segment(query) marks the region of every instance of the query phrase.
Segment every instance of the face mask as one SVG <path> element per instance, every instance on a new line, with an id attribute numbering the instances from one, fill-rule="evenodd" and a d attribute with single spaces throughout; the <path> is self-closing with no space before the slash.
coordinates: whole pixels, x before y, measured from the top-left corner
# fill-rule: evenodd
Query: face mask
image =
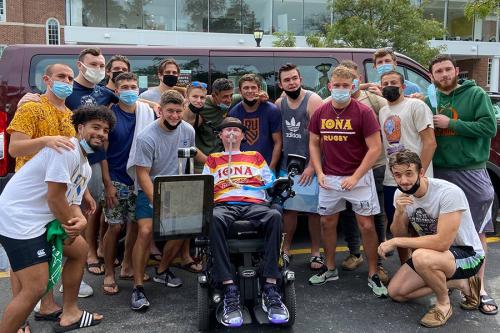
<path id="1" fill-rule="evenodd" d="M 174 130 L 181 124 L 182 120 L 181 120 L 175 125 L 171 125 L 171 124 L 167 122 L 169 121 L 164 120 L 164 122 L 163 122 L 165 126 L 168 130 Z"/>
<path id="2" fill-rule="evenodd" d="M 124 90 L 119 93 L 119 98 L 124 104 L 128 105 L 132 105 L 137 101 L 138 97 L 138 91 L 136 90 Z"/>
<path id="3" fill-rule="evenodd" d="M 86 69 L 85 72 L 82 72 L 85 79 L 91 83 L 96 84 L 97 84 L 103 80 L 105 76 L 105 71 L 97 68 L 90 68 L 86 66 L 86 65 L 82 63 L 82 66 Z"/>
<path id="4" fill-rule="evenodd" d="M 298 98 L 301 92 L 301 88 L 300 86 L 297 90 L 293 91 L 287 91 L 285 90 L 286 95 L 289 97 L 294 100 Z"/>
<path id="5" fill-rule="evenodd" d="M 197 107 L 190 103 L 188 106 L 192 113 L 193 112 L 194 114 L 198 114 L 205 108 L 203 107 Z"/>
<path id="6" fill-rule="evenodd" d="M 337 89 L 335 88 L 331 90 L 331 96 L 334 101 L 341 104 L 348 102 L 351 96 L 351 92 L 350 89 Z"/>
<path id="7" fill-rule="evenodd" d="M 177 83 L 178 81 L 178 77 L 174 75 L 164 75 L 162 80 L 164 84 L 170 87 L 174 87 Z"/>
<path id="8" fill-rule="evenodd" d="M 420 186 L 420 175 L 417 180 L 413 186 L 408 190 L 406 190 L 402 189 L 399 185 L 397 187 L 402 193 L 410 195 L 414 195 L 418 190 Z"/>
<path id="9" fill-rule="evenodd" d="M 394 68 L 392 64 L 383 64 L 376 67 L 377 71 L 377 72 L 379 76 L 393 70 Z"/>
<path id="10" fill-rule="evenodd" d="M 62 100 L 66 99 L 68 96 L 72 94 L 73 90 L 73 86 L 74 85 L 59 81 L 53 81 L 53 86 L 48 88 L 55 94 L 57 98 L 58 98 Z"/>
<path id="11" fill-rule="evenodd" d="M 218 107 L 224 112 L 228 110 L 230 106 L 223 103 L 219 103 L 221 104 L 218 104 Z"/>
<path id="12" fill-rule="evenodd" d="M 89 144 L 85 139 L 81 139 L 80 142 L 79 141 L 81 147 L 87 155 L 90 154 L 94 153 L 94 151 Z"/>
<path id="13" fill-rule="evenodd" d="M 243 102 L 249 106 L 251 107 L 255 105 L 258 102 L 258 98 L 255 99 L 250 101 L 251 100 L 248 100 L 244 98 L 243 97 Z"/>
<path id="14" fill-rule="evenodd" d="M 427 91 L 428 96 L 430 103 L 433 108 L 436 108 L 437 106 L 437 95 L 436 86 L 433 84 L 432 84 L 428 86 Z"/>
<path id="15" fill-rule="evenodd" d="M 383 97 L 387 99 L 389 102 L 393 102 L 397 100 L 400 96 L 400 94 L 399 87 L 395 86 L 387 86 L 382 89 L 382 93 Z"/>
<path id="16" fill-rule="evenodd" d="M 112 72 L 112 74 L 111 79 L 113 83 L 114 83 L 117 76 L 125 72 L 119 71 L 117 72 Z"/>
<path id="17" fill-rule="evenodd" d="M 352 94 L 356 93 L 359 89 L 359 79 L 354 79 L 353 82 L 353 86 L 354 86 L 352 91 L 351 94 Z"/>

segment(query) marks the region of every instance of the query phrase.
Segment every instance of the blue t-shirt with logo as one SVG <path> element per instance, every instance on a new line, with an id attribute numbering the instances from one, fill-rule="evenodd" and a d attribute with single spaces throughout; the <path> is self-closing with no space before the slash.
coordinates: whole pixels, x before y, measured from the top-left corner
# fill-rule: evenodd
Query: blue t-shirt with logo
<path id="1" fill-rule="evenodd" d="M 269 166 L 272 159 L 272 155 L 274 144 L 272 133 L 281 133 L 281 116 L 279 111 L 274 104 L 267 102 L 261 102 L 256 111 L 252 112 L 246 112 L 242 104 L 244 102 L 240 102 L 232 108 L 228 115 L 228 116 L 237 118 L 241 120 L 244 126 L 248 127 L 245 138 L 240 147 L 241 151 L 258 151 L 265 159 Z"/>
<path id="2" fill-rule="evenodd" d="M 136 122 L 136 114 L 123 111 L 117 103 L 110 108 L 116 116 L 116 124 L 110 132 L 108 137 L 109 145 L 106 154 L 106 158 L 108 163 L 108 167 L 111 180 L 119 182 L 130 186 L 134 183 L 131 177 L 127 174 L 126 167 L 129 156 L 134 134 Z"/>
<path id="3" fill-rule="evenodd" d="M 66 98 L 65 103 L 68 108 L 73 111 L 83 105 L 102 105 L 107 106 L 118 102 L 119 100 L 117 96 L 109 89 L 103 86 L 97 85 L 93 88 L 89 88 L 82 85 L 75 81 L 73 83 L 73 91 L 71 95 Z M 94 153 L 88 155 L 89 164 L 94 164 L 103 160 L 106 158 L 105 151 L 97 151 Z"/>

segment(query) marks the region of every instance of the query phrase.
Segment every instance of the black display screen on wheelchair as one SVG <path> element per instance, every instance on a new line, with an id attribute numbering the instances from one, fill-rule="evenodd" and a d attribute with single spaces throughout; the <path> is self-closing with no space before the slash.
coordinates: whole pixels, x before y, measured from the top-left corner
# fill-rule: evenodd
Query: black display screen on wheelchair
<path id="1" fill-rule="evenodd" d="M 163 240 L 193 237 L 206 233 L 208 225 L 211 221 L 214 202 L 214 181 L 212 175 L 178 175 L 174 176 L 159 176 L 154 179 L 153 214 L 153 235 L 155 240 Z"/>

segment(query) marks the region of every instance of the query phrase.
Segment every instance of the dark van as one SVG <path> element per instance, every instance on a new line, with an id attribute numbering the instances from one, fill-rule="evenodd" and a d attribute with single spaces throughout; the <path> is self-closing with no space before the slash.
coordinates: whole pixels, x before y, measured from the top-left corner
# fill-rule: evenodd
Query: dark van
<path id="1" fill-rule="evenodd" d="M 181 70 L 179 84 L 186 84 L 195 80 L 212 84 L 215 79 L 223 77 L 233 80 L 236 88 L 239 77 L 246 73 L 257 73 L 263 80 L 263 86 L 273 101 L 282 93 L 277 84 L 277 73 L 280 66 L 288 62 L 297 64 L 303 77 L 303 84 L 305 88 L 316 92 L 325 99 L 329 94 L 327 85 L 331 71 L 339 62 L 345 59 L 352 60 L 358 64 L 367 81 L 375 81 L 377 76 L 372 59 L 373 49 L 343 49 L 249 48 L 185 48 L 122 46 L 106 46 L 99 46 L 107 59 L 116 54 L 126 55 L 131 62 L 132 71 L 138 75 L 140 88 L 146 88 L 158 85 L 157 66 L 165 57 L 172 57 L 179 63 Z M 77 75 L 76 59 L 80 51 L 89 46 L 81 45 L 76 46 L 14 45 L 6 48 L 0 60 L 0 192 L 2 191 L 10 173 L 14 171 L 14 161 L 7 154 L 8 140 L 6 129 L 15 112 L 18 101 L 26 92 L 41 92 L 45 89 L 41 79 L 46 66 L 55 63 L 65 63 L 71 66 Z M 430 83 L 427 71 L 420 65 L 406 56 L 398 54 L 398 70 L 409 80 L 418 84 L 424 92 Z"/>

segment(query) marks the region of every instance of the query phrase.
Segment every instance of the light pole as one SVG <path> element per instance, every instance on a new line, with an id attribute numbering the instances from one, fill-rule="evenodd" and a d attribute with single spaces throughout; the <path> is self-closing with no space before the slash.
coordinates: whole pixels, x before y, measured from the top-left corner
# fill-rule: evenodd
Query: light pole
<path id="1" fill-rule="evenodd" d="M 264 31 L 261 29 L 255 29 L 253 34 L 254 36 L 254 38 L 257 44 L 257 47 L 260 47 L 260 43 L 263 37 Z"/>

